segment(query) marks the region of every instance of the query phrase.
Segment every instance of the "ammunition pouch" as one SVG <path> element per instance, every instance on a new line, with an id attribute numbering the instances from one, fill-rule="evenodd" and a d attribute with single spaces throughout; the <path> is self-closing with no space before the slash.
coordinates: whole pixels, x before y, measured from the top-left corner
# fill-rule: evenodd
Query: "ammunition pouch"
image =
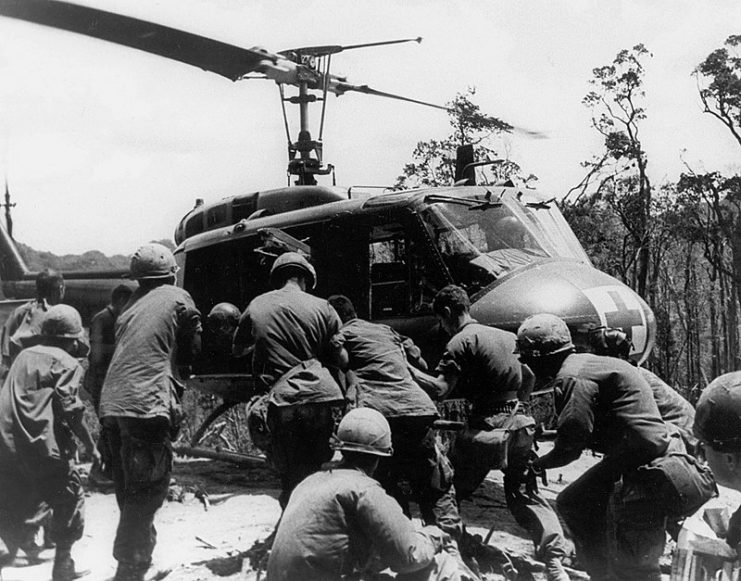
<path id="1" fill-rule="evenodd" d="M 712 474 L 709 469 L 699 464 L 695 458 L 687 454 L 671 453 L 655 459 L 646 465 L 638 469 L 650 482 L 665 510 L 667 516 L 675 518 L 684 518 L 694 513 L 704 504 L 718 494 L 716 484 Z"/>

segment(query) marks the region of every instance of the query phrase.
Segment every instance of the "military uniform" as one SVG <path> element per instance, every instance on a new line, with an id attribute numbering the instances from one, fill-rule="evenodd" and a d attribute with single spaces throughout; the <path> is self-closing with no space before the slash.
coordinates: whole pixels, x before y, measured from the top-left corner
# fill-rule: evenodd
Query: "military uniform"
<path id="1" fill-rule="evenodd" d="M 331 338 L 340 330 L 339 316 L 327 302 L 290 285 L 280 289 L 268 292 L 253 299 L 241 317 L 233 342 L 236 348 L 254 344 L 253 361 L 253 376 L 259 388 L 269 390 L 268 423 L 271 435 L 271 461 L 281 476 L 282 490 L 280 500 L 281 506 L 285 507 L 292 490 L 302 479 L 319 469 L 333 454 L 329 442 L 334 427 L 333 408 L 345 401 L 342 391 L 322 362 L 328 359 Z"/>
<path id="2" fill-rule="evenodd" d="M 200 315 L 190 296 L 185 290 L 166 284 L 146 291 L 141 288 L 135 292 L 127 308 L 118 318 L 116 326 L 116 348 L 102 389 L 99 415 L 105 429 L 117 500 L 121 513 L 114 546 L 114 557 L 120 562 L 145 569 L 149 566 L 156 538 L 153 522 L 155 513 L 163 503 L 167 494 L 172 466 L 171 439 L 179 427 L 182 416 L 180 397 L 182 386 L 178 381 L 175 366 L 178 344 L 187 344 L 200 330 Z"/>
<path id="3" fill-rule="evenodd" d="M 467 498 L 479 487 L 492 467 L 492 458 L 481 453 L 474 441 L 476 431 L 488 431 L 506 426 L 511 429 L 507 452 L 508 462 L 504 472 L 505 494 L 508 507 L 518 523 L 527 530 L 536 546 L 536 554 L 543 559 L 564 557 L 569 551 L 557 516 L 546 500 L 534 491 L 522 493 L 522 480 L 533 446 L 536 422 L 528 415 L 521 412 L 512 415 L 523 380 L 522 366 L 515 354 L 515 338 L 514 334 L 472 321 L 464 325 L 448 343 L 436 371 L 440 374 L 459 377 L 455 390 L 457 395 L 472 402 L 467 429 L 457 436 L 451 456 L 454 467 L 454 485 L 459 498 Z"/>
<path id="4" fill-rule="evenodd" d="M 640 367 L 638 369 L 641 376 L 648 384 L 652 391 L 661 416 L 664 421 L 674 425 L 679 431 L 688 450 L 694 452 L 698 442 L 692 431 L 695 417 L 695 409 L 687 400 L 655 374 L 647 369 Z"/>
<path id="5" fill-rule="evenodd" d="M 678 436 L 672 437 L 668 426 L 662 419 L 652 392 L 635 367 L 619 359 L 588 354 L 572 354 L 565 358 L 555 382 L 556 407 L 559 412 L 557 437 L 551 454 L 578 453 L 588 447 L 604 455 L 603 459 L 562 491 L 557 500 L 558 510 L 575 538 L 579 557 L 592 579 L 660 580 L 659 561 L 665 543 L 667 508 L 658 488 L 653 483 L 648 465 L 655 459 L 676 451 L 681 454 L 684 448 Z"/>
<path id="6" fill-rule="evenodd" d="M 7 369 L 21 350 L 36 343 L 41 331 L 42 321 L 50 306 L 45 299 L 38 300 L 34 299 L 16 308 L 6 321 L 2 332 L 2 355 L 3 363 Z"/>
<path id="7" fill-rule="evenodd" d="M 312 474 L 295 488 L 279 524 L 268 562 L 268 581 L 339 581 L 345 579 L 372 578 L 372 574 L 388 567 L 397 574 L 396 579 L 459 579 L 456 562 L 446 553 L 435 555 L 439 548 L 430 536 L 415 529 L 410 520 L 404 516 L 397 502 L 385 493 L 379 483 L 359 470 L 347 466 Z"/>
<path id="8" fill-rule="evenodd" d="M 53 510 L 50 528 L 51 539 L 61 548 L 68 548 L 83 535 L 84 520 L 83 515 L 84 497 L 80 477 L 72 462 L 76 447 L 66 417 L 83 414 L 84 406 L 79 397 L 79 391 L 85 371 L 76 359 L 63 350 L 56 347 L 37 345 L 22 351 L 15 360 L 0 392 L 0 536 L 8 548 L 4 558 L 11 561 L 16 549 L 23 543 L 26 531 L 23 523 L 37 511 L 40 502 L 45 501 Z"/>
<path id="9" fill-rule="evenodd" d="M 391 457 L 382 459 L 375 475 L 386 491 L 400 503 L 406 515 L 410 516 L 407 498 L 400 486 L 402 480 L 408 481 L 426 524 L 435 524 L 456 538 L 461 534 L 461 523 L 452 487 L 452 469 L 437 440 L 432 424 L 438 415 L 435 404 L 413 379 L 407 367 L 407 359 L 416 360 L 421 357 L 420 351 L 410 339 L 402 337 L 388 326 L 353 318 L 345 323 L 338 334 L 332 339 L 333 344 L 347 351 L 353 378 L 350 386 L 355 392 L 356 406 L 373 408 L 384 415 L 390 424 L 394 452 Z"/>

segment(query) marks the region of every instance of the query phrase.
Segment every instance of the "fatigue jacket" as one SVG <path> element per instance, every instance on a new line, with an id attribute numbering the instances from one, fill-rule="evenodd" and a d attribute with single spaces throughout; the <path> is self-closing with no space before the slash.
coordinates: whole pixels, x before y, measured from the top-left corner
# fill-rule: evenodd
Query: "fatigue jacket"
<path id="1" fill-rule="evenodd" d="M 38 345 L 23 350 L 15 360 L 0 391 L 0 463 L 19 460 L 31 463 L 50 458 L 64 460 L 71 458 L 75 450 L 74 440 L 65 419 L 68 414 L 82 414 L 85 407 L 79 397 L 79 389 L 85 373 L 79 361 L 60 348 L 42 345 Z"/>
<path id="2" fill-rule="evenodd" d="M 417 531 L 412 523 L 403 513 L 397 501 L 385 493 L 378 482 L 356 469 L 347 466 L 316 473 L 308 477 L 293 490 L 290 500 L 281 518 L 268 563 L 268 578 L 272 581 L 339 581 L 344 576 L 363 569 L 372 555 L 378 559 L 376 570 L 389 568 L 398 573 L 409 573 L 425 567 L 434 560 L 436 549 L 434 543 L 424 532 Z"/>
<path id="3" fill-rule="evenodd" d="M 473 320 L 462 327 L 448 343 L 436 370 L 438 374 L 458 376 L 458 382 L 454 395 L 469 400 L 472 405 L 472 414 L 483 416 L 491 415 L 492 408 L 508 393 L 513 400 L 522 385 L 522 366 L 518 357 L 514 354 L 516 337 L 512 333 L 480 324 Z"/>
<path id="4" fill-rule="evenodd" d="M 345 323 L 339 332 L 332 338 L 332 343 L 338 347 L 344 347 L 349 357 L 349 368 L 353 371 L 357 393 L 357 404 L 362 407 L 369 407 L 378 411 L 387 417 L 424 416 L 437 416 L 437 409 L 430 397 L 414 380 L 407 366 L 407 358 L 416 359 L 420 357 L 419 350 L 411 340 L 400 335 L 390 327 L 356 318 Z"/>
<path id="5" fill-rule="evenodd" d="M 344 400 L 342 391 L 323 364 L 328 358 L 331 337 L 339 331 L 340 321 L 337 314 L 327 301 L 291 287 L 285 287 L 261 295 L 252 300 L 242 315 L 234 339 L 235 346 L 254 345 L 252 364 L 253 375 L 258 385 L 265 389 L 271 389 L 270 402 L 278 406 L 309 403 L 324 403 Z"/>
<path id="6" fill-rule="evenodd" d="M 625 470 L 637 467 L 663 454 L 668 449 L 670 436 L 667 426 L 662 419 L 651 389 L 634 366 L 616 358 L 586 354 L 571 354 L 564 361 L 554 383 L 556 409 L 559 414 L 554 452 L 564 448 L 580 451 L 587 447 L 601 453 L 619 469 Z"/>
<path id="7" fill-rule="evenodd" d="M 110 417 L 125 417 L 147 419 L 161 417 L 171 421 L 178 420 L 181 412 L 179 392 L 182 388 L 177 377 L 176 364 L 178 342 L 185 343 L 201 330 L 200 314 L 188 292 L 172 285 L 166 284 L 145 292 L 140 288 L 133 295 L 125 310 L 119 316 L 116 323 L 116 347 L 102 388 L 99 414 L 101 418 Z"/>

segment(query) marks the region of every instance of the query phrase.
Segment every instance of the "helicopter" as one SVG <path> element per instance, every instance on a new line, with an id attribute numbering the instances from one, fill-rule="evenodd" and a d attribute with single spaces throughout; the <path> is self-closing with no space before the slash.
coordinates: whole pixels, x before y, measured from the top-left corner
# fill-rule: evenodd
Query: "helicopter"
<path id="1" fill-rule="evenodd" d="M 179 221 L 174 234 L 179 269 L 177 284 L 189 291 L 203 314 L 220 302 L 230 302 L 242 309 L 257 295 L 268 290 L 269 271 L 275 257 L 287 250 L 304 253 L 317 269 L 316 295 L 344 294 L 352 300 L 360 317 L 387 324 L 416 341 L 429 363 L 441 355 L 445 342 L 431 307 L 436 292 L 449 283 L 463 286 L 471 297 L 471 315 L 482 323 L 514 332 L 528 315 L 546 311 L 564 318 L 578 345 L 586 346 L 589 330 L 602 326 L 622 329 L 632 340 L 631 358 L 639 362 L 649 357 L 657 330 L 652 310 L 632 289 L 594 267 L 551 196 L 511 184 L 477 184 L 472 148 L 460 147 L 455 182 L 449 186 L 361 195 L 358 189 L 319 184 L 317 177 L 333 175 L 333 166 L 324 161 L 322 136 L 327 96 L 357 92 L 447 110 L 442 106 L 349 83 L 345 77 L 331 73 L 332 56 L 347 50 L 407 42 L 420 42 L 418 38 L 346 46 L 326 45 L 272 52 L 258 47 L 247 49 L 157 24 L 85 6 L 53 0 L 0 0 L 0 15 L 67 30 L 182 62 L 231 79 L 264 78 L 278 84 L 288 143 L 287 177 L 295 182 L 285 187 L 244 193 L 207 204 L 201 200 Z M 200 426 L 190 444 L 196 446 L 209 424 L 229 407 L 248 400 L 253 394 L 249 373 L 233 374 L 226 370 L 193 375 L 190 386 L 220 396 L 225 402 Z M 68 302 L 88 313 L 105 305 L 109 290 L 126 275 L 125 271 L 102 273 L 66 273 Z M 0 226 L 0 275 L 5 298 L 16 299 L 32 296 L 32 276 L 6 231 Z M 320 138 L 314 139 L 309 128 L 309 106 L 321 102 Z M 289 135 L 286 105 L 299 107 L 299 132 L 295 140 Z M 285 91 L 291 87 L 298 91 L 291 97 Z"/>

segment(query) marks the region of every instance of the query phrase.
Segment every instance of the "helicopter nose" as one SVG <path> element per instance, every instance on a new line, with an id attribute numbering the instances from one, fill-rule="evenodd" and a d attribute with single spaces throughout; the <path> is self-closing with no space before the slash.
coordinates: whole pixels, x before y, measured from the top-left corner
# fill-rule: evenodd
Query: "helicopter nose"
<path id="1" fill-rule="evenodd" d="M 555 260 L 532 265 L 503 277 L 473 303 L 470 314 L 482 323 L 499 327 L 515 332 L 524 319 L 533 314 L 547 312 L 562 317 L 571 330 L 577 348 L 586 328 L 602 326 L 622 329 L 633 342 L 631 357 L 641 363 L 647 358 L 653 346 L 655 338 L 655 318 L 652 311 L 642 298 L 630 288 L 616 279 L 586 264 L 580 262 Z"/>

